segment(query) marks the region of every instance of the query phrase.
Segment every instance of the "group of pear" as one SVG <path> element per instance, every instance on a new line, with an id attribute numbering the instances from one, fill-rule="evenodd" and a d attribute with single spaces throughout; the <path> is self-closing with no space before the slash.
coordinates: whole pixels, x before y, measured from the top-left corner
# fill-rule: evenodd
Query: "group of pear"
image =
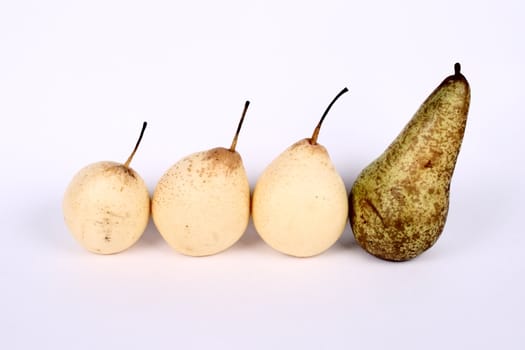
<path id="1" fill-rule="evenodd" d="M 88 165 L 76 174 L 66 190 L 63 202 L 63 211 L 66 225 L 79 243 L 91 252 L 102 254 L 118 253 L 132 246 L 144 233 L 151 214 L 154 223 L 163 238 L 175 250 L 188 256 L 209 256 L 225 250 L 237 242 L 246 230 L 251 214 L 256 231 L 267 244 L 279 252 L 298 257 L 310 257 L 324 252 L 339 239 L 349 220 L 356 242 L 370 254 L 385 260 L 402 261 L 414 258 L 432 246 L 443 231 L 448 211 L 450 184 L 465 130 L 470 100 L 470 87 L 456 62 L 453 74 L 449 76 L 432 92 L 398 136 L 383 153 L 360 173 L 348 194 L 343 181 L 331 161 L 328 152 L 317 140 L 322 122 L 333 104 L 347 89 L 343 89 L 330 103 L 311 136 L 293 144 L 270 163 L 257 181 L 252 195 L 241 156 L 236 150 L 237 139 L 249 104 L 247 100 L 231 146 L 227 148 L 219 147 L 189 155 L 171 166 L 160 179 L 151 199 L 144 180 L 129 165 L 142 139 L 147 123 L 144 123 L 136 146 L 124 164 L 106 161 Z"/>

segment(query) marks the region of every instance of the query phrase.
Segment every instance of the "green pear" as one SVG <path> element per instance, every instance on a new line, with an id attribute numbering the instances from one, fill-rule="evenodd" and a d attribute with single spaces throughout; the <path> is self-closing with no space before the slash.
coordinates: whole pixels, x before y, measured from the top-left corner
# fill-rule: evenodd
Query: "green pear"
<path id="1" fill-rule="evenodd" d="M 357 243 L 369 253 L 382 259 L 394 261 L 404 261 L 416 257 L 431 247 L 437 240 L 443 230 L 448 212 L 450 184 L 464 134 L 470 102 L 470 88 L 466 78 L 460 73 L 460 63 L 454 65 L 455 73 L 444 80 L 424 102 L 407 125 L 381 156 L 364 169 L 355 181 L 349 197 L 350 207 L 350 222 Z"/>
<path id="2" fill-rule="evenodd" d="M 139 138 L 132 153 L 124 164 L 108 161 L 97 162 L 83 168 L 76 174 L 66 190 L 63 201 L 63 210 L 65 222 L 71 233 L 81 245 L 91 252 L 102 254 L 112 254 L 120 252 L 132 246 L 143 234 L 149 221 L 150 209 L 150 199 L 146 184 L 140 176 L 130 167 L 130 163 L 141 141 L 147 123 L 144 122 Z"/>
<path id="3" fill-rule="evenodd" d="M 212 255 L 225 250 L 238 241 L 245 231 L 249 222 L 250 208 L 250 191 L 248 179 L 240 154 L 235 150 L 239 133 L 250 101 L 246 101 L 245 106 L 230 148 L 224 148 L 220 147 L 192 154 L 175 163 L 161 178 L 155 189 L 152 201 L 152 214 L 155 225 L 166 242 L 175 250 L 183 254 L 191 256 L 203 256 Z"/>
<path id="4" fill-rule="evenodd" d="M 335 168 L 325 147 L 316 142 L 322 122 L 332 105 L 347 89 L 345 88 L 335 97 L 326 110 L 314 131 L 312 137 L 298 141 L 283 152 L 263 171 L 255 186 L 252 204 L 252 213 L 254 225 L 261 238 L 270 246 L 279 252 L 298 257 L 309 257 L 322 253 L 335 243 L 342 234 L 347 223 L 348 213 L 348 204 L 346 188 L 342 179 Z"/>

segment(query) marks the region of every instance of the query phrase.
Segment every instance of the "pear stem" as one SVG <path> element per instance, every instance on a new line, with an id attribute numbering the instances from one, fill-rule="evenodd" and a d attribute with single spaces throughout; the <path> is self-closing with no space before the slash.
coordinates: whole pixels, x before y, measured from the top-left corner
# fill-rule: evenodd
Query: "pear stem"
<path id="1" fill-rule="evenodd" d="M 235 134 L 231 145 L 229 150 L 232 152 L 235 152 L 235 148 L 236 148 L 238 137 L 243 123 L 250 101 L 246 101 L 244 107 L 244 109 Z"/>
<path id="2" fill-rule="evenodd" d="M 461 71 L 461 67 L 460 63 L 455 63 L 454 68 L 454 73 L 456 76 L 461 74 L 460 69 Z"/>
<path id="3" fill-rule="evenodd" d="M 130 163 L 136 152 L 140 144 L 145 130 L 147 126 L 147 122 L 145 121 L 144 120 L 143 125 L 140 134 L 140 135 L 135 146 L 135 147 L 125 163 L 124 166 L 129 168 Z"/>
<path id="4" fill-rule="evenodd" d="M 331 102 L 326 109 L 315 129 L 310 140 L 310 144 L 315 145 L 317 144 L 317 141 L 321 126 L 327 114 L 331 108 L 334 103 L 338 100 L 340 96 L 347 92 L 348 92 L 348 88 L 345 87 L 343 90 L 341 90 Z"/>

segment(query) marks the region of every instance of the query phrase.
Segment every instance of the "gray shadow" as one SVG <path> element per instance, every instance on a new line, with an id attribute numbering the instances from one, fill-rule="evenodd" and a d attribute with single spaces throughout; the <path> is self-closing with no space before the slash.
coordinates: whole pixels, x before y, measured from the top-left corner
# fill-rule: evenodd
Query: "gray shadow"
<path id="1" fill-rule="evenodd" d="M 149 221 L 144 233 L 137 243 L 135 244 L 137 247 L 156 248 L 165 244 L 165 242 L 158 230 L 156 228 L 150 214 Z"/>
<path id="2" fill-rule="evenodd" d="M 237 241 L 236 246 L 238 246 L 242 247 L 242 249 L 258 246 L 265 244 L 262 240 L 259 235 L 256 231 L 254 226 L 252 218 L 250 217 L 249 223 L 247 228 L 245 232 L 238 242 Z"/>

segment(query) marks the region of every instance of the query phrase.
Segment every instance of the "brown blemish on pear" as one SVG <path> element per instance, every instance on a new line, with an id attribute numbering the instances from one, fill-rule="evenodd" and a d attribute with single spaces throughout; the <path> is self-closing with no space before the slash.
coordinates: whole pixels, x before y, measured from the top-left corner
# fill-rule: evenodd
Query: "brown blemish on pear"
<path id="1" fill-rule="evenodd" d="M 467 81 L 460 71 L 460 65 L 456 62 L 454 74 L 446 78 L 427 98 L 407 125 L 382 155 L 361 172 L 353 187 L 349 198 L 350 206 L 350 222 L 357 242 L 369 253 L 386 260 L 401 261 L 413 258 L 430 248 L 437 240 L 443 230 L 448 211 L 450 184 L 465 130 L 470 100 L 470 89 Z"/>
<path id="2" fill-rule="evenodd" d="M 242 162 L 241 158 L 238 152 L 225 148 L 220 147 L 209 150 L 204 156 L 204 160 L 209 161 L 210 165 L 210 169 L 212 170 L 216 167 L 225 167 L 228 171 L 232 171 L 236 169 L 241 166 Z"/>

